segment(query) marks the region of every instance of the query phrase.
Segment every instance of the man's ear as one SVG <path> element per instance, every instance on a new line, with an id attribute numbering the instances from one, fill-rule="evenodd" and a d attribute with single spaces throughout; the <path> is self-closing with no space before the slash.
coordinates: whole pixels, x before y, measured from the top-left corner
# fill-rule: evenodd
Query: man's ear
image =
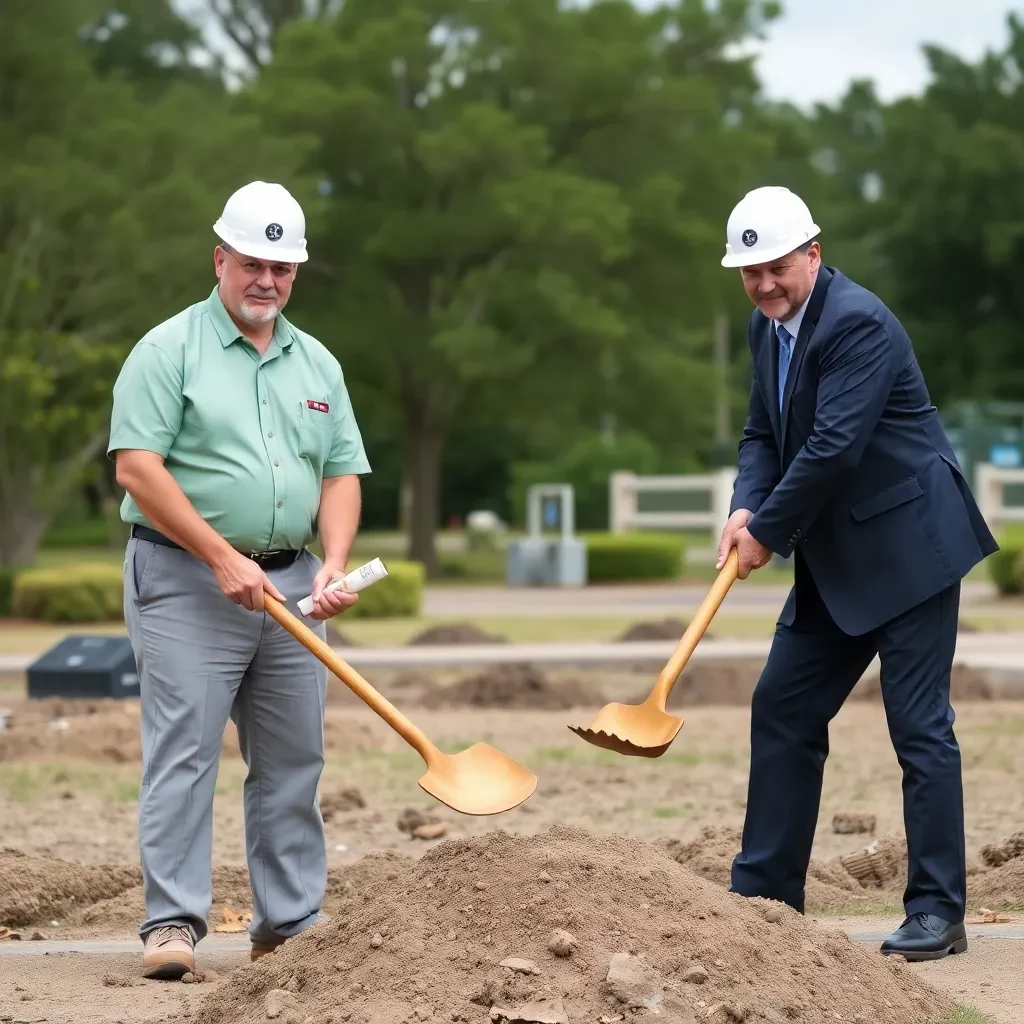
<path id="1" fill-rule="evenodd" d="M 213 254 L 214 267 L 217 278 L 221 279 L 226 258 L 226 254 L 219 245 L 214 247 Z"/>
<path id="2" fill-rule="evenodd" d="M 821 261 L 821 249 L 818 240 L 813 240 L 808 249 L 808 257 L 811 271 L 815 271 L 819 268 Z"/>

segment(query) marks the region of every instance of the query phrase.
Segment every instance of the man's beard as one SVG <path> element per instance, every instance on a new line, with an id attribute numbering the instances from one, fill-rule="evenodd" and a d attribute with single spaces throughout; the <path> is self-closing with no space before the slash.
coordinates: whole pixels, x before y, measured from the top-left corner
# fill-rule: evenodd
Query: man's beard
<path id="1" fill-rule="evenodd" d="M 248 297 L 243 296 L 240 305 L 239 311 L 242 318 L 251 323 L 265 323 L 271 321 L 278 315 L 280 311 L 276 302 L 272 305 L 268 307 L 251 305 Z"/>

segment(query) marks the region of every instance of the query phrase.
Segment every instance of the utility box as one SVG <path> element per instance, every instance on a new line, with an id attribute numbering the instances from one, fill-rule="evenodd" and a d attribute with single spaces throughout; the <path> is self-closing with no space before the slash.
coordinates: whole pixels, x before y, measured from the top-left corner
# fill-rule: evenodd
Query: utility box
<path id="1" fill-rule="evenodd" d="M 133 698 L 140 695 L 139 681 L 133 649 L 127 636 L 69 635 L 30 664 L 27 671 L 27 691 L 30 699 L 60 697 L 72 699 Z"/>
<path id="2" fill-rule="evenodd" d="M 532 485 L 527 492 L 527 537 L 510 540 L 507 547 L 507 581 L 510 586 L 584 586 L 587 581 L 587 545 L 574 533 L 574 489 L 568 484 Z M 543 528 L 558 528 L 559 534 L 544 536 Z"/>

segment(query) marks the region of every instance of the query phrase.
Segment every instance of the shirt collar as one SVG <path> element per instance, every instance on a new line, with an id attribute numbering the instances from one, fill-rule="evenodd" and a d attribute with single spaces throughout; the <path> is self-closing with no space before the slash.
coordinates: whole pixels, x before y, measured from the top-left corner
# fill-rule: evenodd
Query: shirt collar
<path id="1" fill-rule="evenodd" d="M 792 317 L 782 325 L 794 340 L 798 337 L 802 322 L 813 293 L 813 287 L 812 291 L 802 305 Z M 777 334 L 779 325 L 779 321 L 773 318 L 772 322 Z"/>
<path id="2" fill-rule="evenodd" d="M 236 341 L 244 337 L 228 313 L 220 297 L 218 285 L 214 287 L 206 303 L 208 314 L 222 344 L 226 348 Z M 273 339 L 282 349 L 290 347 L 293 339 L 291 325 L 280 312 L 275 321 Z"/>

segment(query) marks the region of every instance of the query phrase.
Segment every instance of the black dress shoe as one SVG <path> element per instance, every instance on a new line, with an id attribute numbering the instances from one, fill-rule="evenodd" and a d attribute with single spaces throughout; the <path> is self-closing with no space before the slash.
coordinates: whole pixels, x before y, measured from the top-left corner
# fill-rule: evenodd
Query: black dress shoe
<path id="1" fill-rule="evenodd" d="M 948 955 L 965 952 L 968 946 L 964 922 L 950 922 L 938 917 L 921 913 L 909 915 L 899 929 L 882 942 L 881 951 L 883 955 L 900 954 L 910 961 L 939 959 Z"/>

